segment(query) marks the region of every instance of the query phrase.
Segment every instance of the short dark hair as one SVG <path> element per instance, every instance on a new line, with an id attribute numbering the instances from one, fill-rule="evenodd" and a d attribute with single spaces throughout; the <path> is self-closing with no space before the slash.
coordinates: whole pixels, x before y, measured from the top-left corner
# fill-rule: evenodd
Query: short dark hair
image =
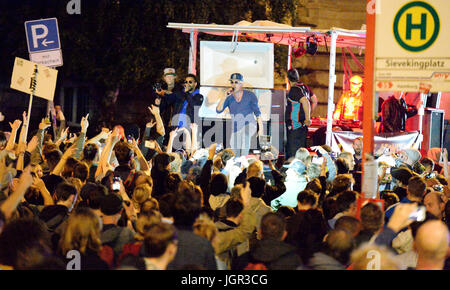
<path id="1" fill-rule="evenodd" d="M 100 184 L 92 183 L 89 182 L 84 185 L 81 190 L 80 194 L 83 201 L 86 201 L 87 206 L 92 209 L 100 209 L 100 207 L 102 200 L 108 193 L 108 189 L 104 186 Z"/>
<path id="2" fill-rule="evenodd" d="M 189 77 L 194 79 L 197 84 L 198 87 L 198 79 L 196 75 L 190 73 L 186 75 L 185 78 L 185 79 Z"/>
<path id="3" fill-rule="evenodd" d="M 332 192 L 335 194 L 349 190 L 351 185 L 354 181 L 353 177 L 349 174 L 338 174 L 332 182 Z"/>
<path id="4" fill-rule="evenodd" d="M 187 181 L 181 181 L 173 204 L 172 211 L 174 219 L 174 223 L 177 227 L 179 225 L 186 226 L 192 226 L 200 212 L 203 198 L 201 191 L 196 190 L 194 185 Z"/>
<path id="5" fill-rule="evenodd" d="M 373 203 L 368 203 L 361 208 L 360 219 L 361 217 L 361 223 L 364 229 L 374 232 L 378 231 L 382 226 L 383 224 L 384 215 L 383 212 L 379 206 Z"/>
<path id="6" fill-rule="evenodd" d="M 407 189 L 408 193 L 412 195 L 413 197 L 423 199 L 425 193 L 426 185 L 426 184 L 423 178 L 419 176 L 414 176 L 409 179 Z"/>
<path id="7" fill-rule="evenodd" d="M 83 150 L 83 160 L 92 161 L 94 160 L 98 152 L 98 147 L 96 144 L 90 143 L 88 144 L 86 144 Z"/>
<path id="8" fill-rule="evenodd" d="M 338 230 L 344 230 L 346 231 L 353 236 L 354 236 L 359 233 L 360 227 L 360 222 L 357 218 L 350 216 L 341 216 L 336 222 L 334 228 Z"/>
<path id="9" fill-rule="evenodd" d="M 120 141 L 122 142 L 118 142 L 114 147 L 114 152 L 116 157 L 119 164 L 120 165 L 126 165 L 131 159 L 133 151 L 128 144 L 129 143 L 124 142 Z"/>
<path id="10" fill-rule="evenodd" d="M 161 222 L 162 223 L 155 224 L 150 227 L 146 233 L 144 238 L 145 252 L 145 257 L 159 257 L 163 255 L 167 248 L 170 243 L 177 240 L 175 227 L 172 225 L 167 223 Z"/>
<path id="11" fill-rule="evenodd" d="M 294 68 L 290 68 L 292 69 L 289 69 L 287 73 L 287 78 L 288 76 L 289 81 L 295 82 L 299 81 L 299 75 L 298 71 Z"/>
<path id="12" fill-rule="evenodd" d="M 83 183 L 84 182 L 87 180 L 89 173 L 89 167 L 83 162 L 79 162 L 74 166 L 73 173 L 73 177 L 76 178 L 80 179 Z"/>
<path id="13" fill-rule="evenodd" d="M 260 177 L 252 177 L 247 180 L 250 184 L 251 194 L 252 197 L 254 197 L 258 198 L 263 196 L 264 195 L 266 183 L 264 179 Z"/>
<path id="14" fill-rule="evenodd" d="M 50 170 L 53 170 L 56 166 L 60 160 L 62 155 L 60 151 L 58 150 L 50 150 L 52 151 L 45 152 L 43 153 L 46 160 L 48 166 Z"/>
<path id="15" fill-rule="evenodd" d="M 317 194 L 321 194 L 322 190 L 322 186 L 319 179 L 318 178 L 314 178 L 306 185 L 305 190 L 307 189 L 312 191 Z"/>
<path id="16" fill-rule="evenodd" d="M 241 213 L 243 209 L 243 205 L 242 201 L 236 198 L 231 198 L 226 202 L 225 207 L 226 216 L 229 218 L 234 218 L 238 216 Z"/>
<path id="17" fill-rule="evenodd" d="M 211 179 L 209 186 L 210 188 L 210 194 L 215 196 L 226 193 L 228 188 L 227 177 L 222 173 L 213 173 Z"/>
<path id="18" fill-rule="evenodd" d="M 341 157 L 335 161 L 337 172 L 337 174 L 345 174 L 349 173 L 350 167 L 347 160 Z"/>
<path id="19" fill-rule="evenodd" d="M 317 199 L 313 192 L 312 191 L 307 189 L 300 192 L 297 196 L 297 200 L 300 204 L 304 205 L 309 204 L 307 205 L 313 206 L 316 204 L 317 200 Z"/>
<path id="20" fill-rule="evenodd" d="M 55 195 L 57 199 L 57 201 L 64 201 L 68 200 L 71 195 L 72 195 L 76 196 L 77 192 L 77 190 L 75 186 L 66 182 L 63 182 L 57 185 L 55 192 Z"/>
<path id="21" fill-rule="evenodd" d="M 286 222 L 283 216 L 280 215 L 280 214 L 269 212 L 262 217 L 261 222 L 261 228 L 260 226 L 261 231 L 262 239 L 272 239 L 281 240 L 283 235 L 286 228 Z"/>
<path id="22" fill-rule="evenodd" d="M 357 198 L 357 192 L 353 191 L 344 191 L 337 196 L 336 201 L 340 212 L 343 212 L 349 209 L 351 205 L 355 203 Z"/>

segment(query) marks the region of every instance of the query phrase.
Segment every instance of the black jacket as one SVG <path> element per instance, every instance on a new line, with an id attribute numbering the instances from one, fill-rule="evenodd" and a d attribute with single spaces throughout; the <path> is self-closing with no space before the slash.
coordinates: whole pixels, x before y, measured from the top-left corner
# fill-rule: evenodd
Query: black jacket
<path id="1" fill-rule="evenodd" d="M 416 115 L 418 111 L 416 107 L 411 105 L 407 105 L 404 99 L 402 97 L 399 102 L 394 96 L 392 96 L 385 101 L 384 101 L 381 108 L 382 112 L 382 121 L 381 132 L 385 133 L 392 132 L 396 132 L 405 131 L 406 119 Z"/>
<path id="2" fill-rule="evenodd" d="M 284 242 L 271 239 L 264 239 L 257 242 L 256 246 L 250 251 L 236 258 L 232 264 L 232 270 L 242 270 L 250 263 L 255 264 L 262 263 L 270 270 L 294 270 L 300 267 L 302 264 L 300 257 L 296 253 L 296 248 Z"/>

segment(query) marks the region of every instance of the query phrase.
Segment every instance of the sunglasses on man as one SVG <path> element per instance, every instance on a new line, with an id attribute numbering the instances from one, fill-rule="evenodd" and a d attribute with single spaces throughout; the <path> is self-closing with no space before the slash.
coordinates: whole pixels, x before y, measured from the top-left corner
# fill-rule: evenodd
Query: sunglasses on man
<path id="1" fill-rule="evenodd" d="M 189 81 L 184 81 L 185 85 L 187 83 L 192 84 L 195 82 L 191 80 Z"/>
<path id="2" fill-rule="evenodd" d="M 237 81 L 232 81 L 231 79 L 230 83 L 233 84 L 238 84 L 241 82 Z"/>

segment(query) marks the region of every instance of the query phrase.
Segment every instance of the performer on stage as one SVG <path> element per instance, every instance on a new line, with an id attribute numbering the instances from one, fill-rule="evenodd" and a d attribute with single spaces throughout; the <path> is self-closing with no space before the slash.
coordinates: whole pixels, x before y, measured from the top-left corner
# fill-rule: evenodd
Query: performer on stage
<path id="1" fill-rule="evenodd" d="M 398 132 L 405 131 L 405 127 L 406 119 L 416 115 L 418 111 L 416 107 L 411 105 L 407 105 L 403 97 L 403 92 L 395 92 L 393 96 L 384 101 L 381 107 L 382 115 L 382 122 L 380 130 L 382 133 L 393 132 Z M 422 103 L 420 101 L 417 107 L 420 107 Z"/>
<path id="2" fill-rule="evenodd" d="M 257 130 L 257 122 L 259 127 L 258 136 L 262 136 L 263 129 L 260 110 L 258 104 L 258 100 L 255 94 L 247 90 L 243 90 L 243 76 L 239 73 L 233 73 L 230 78 L 230 82 L 232 87 L 227 93 L 227 97 L 221 99 L 216 109 L 217 114 L 221 114 L 228 106 L 232 119 L 232 132 L 230 140 L 231 146 L 236 156 L 244 156 L 249 154 L 251 139 Z"/>
<path id="3" fill-rule="evenodd" d="M 336 107 L 336 109 L 333 115 L 333 120 L 358 120 L 362 121 L 362 89 L 363 81 L 361 77 L 355 74 L 350 80 L 350 90 L 343 93 L 340 98 Z"/>
<path id="4" fill-rule="evenodd" d="M 295 69 L 290 69 L 287 74 L 288 78 L 290 82 L 291 88 L 287 96 L 287 104 L 285 114 L 285 119 L 287 131 L 287 158 L 294 156 L 297 150 L 302 147 L 306 148 L 306 140 L 308 131 L 308 127 L 311 123 L 310 112 L 311 114 L 311 104 L 312 97 L 316 98 L 314 94 L 309 87 L 299 81 L 299 72 Z"/>

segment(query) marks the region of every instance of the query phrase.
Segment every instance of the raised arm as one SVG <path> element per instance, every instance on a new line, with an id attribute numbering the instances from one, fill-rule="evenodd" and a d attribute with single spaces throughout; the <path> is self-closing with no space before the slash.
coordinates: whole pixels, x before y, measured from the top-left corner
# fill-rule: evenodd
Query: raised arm
<path id="1" fill-rule="evenodd" d="M 165 134 L 165 130 L 164 125 L 162 119 L 160 115 L 160 110 L 159 106 L 152 105 L 151 107 L 148 107 L 149 111 L 154 115 L 156 122 L 156 130 L 159 135 L 164 136 Z"/>
<path id="2" fill-rule="evenodd" d="M 13 151 L 16 137 L 18 129 L 20 126 L 22 122 L 20 120 L 16 120 L 12 123 L 9 123 L 11 127 L 11 133 L 6 146 L 5 149 L 5 150 L 9 151 Z"/>
<path id="3" fill-rule="evenodd" d="M 150 175 L 150 168 L 148 163 L 141 151 L 135 139 L 133 137 L 132 142 L 132 148 L 134 151 L 139 162 L 140 168 L 140 170 L 144 171 L 147 175 Z"/>
<path id="4" fill-rule="evenodd" d="M 0 205 L 0 209 L 4 214 L 7 220 L 9 219 L 14 211 L 15 211 L 18 205 L 24 196 L 27 190 L 32 183 L 31 169 L 29 165 L 22 173 L 20 177 L 19 182 L 16 188 L 12 194 Z"/>

